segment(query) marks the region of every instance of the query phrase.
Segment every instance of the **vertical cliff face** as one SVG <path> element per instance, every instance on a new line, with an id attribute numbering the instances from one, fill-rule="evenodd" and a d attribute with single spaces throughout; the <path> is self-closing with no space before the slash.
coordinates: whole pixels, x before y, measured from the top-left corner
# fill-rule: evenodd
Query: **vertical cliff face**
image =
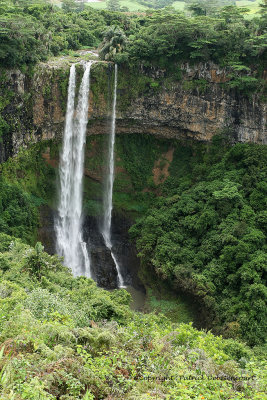
<path id="1" fill-rule="evenodd" d="M 28 70 L 25 74 L 18 70 L 2 70 L 0 82 L 0 98 L 8 98 L 1 110 L 2 118 L 6 121 L 9 128 L 2 136 L 1 157 L 2 162 L 10 156 L 17 153 L 20 148 L 39 141 L 58 138 L 62 136 L 65 114 L 69 70 L 70 66 L 68 62 L 60 61 L 62 62 L 39 63 L 34 69 Z M 80 79 L 83 65 L 77 64 L 78 79 Z"/>
<path id="2" fill-rule="evenodd" d="M 118 131 L 123 132 L 127 130 L 133 132 L 145 132 L 165 137 L 180 138 L 191 138 L 203 141 L 209 141 L 214 135 L 224 131 L 233 142 L 251 142 L 263 144 L 267 143 L 266 126 L 266 104 L 262 103 L 257 95 L 247 96 L 235 90 L 229 90 L 227 84 L 229 80 L 227 71 L 219 68 L 213 64 L 201 64 L 191 67 L 187 64 L 181 66 L 179 79 L 170 80 L 164 71 L 143 71 L 143 74 L 150 77 L 143 93 L 128 102 L 128 106 L 119 113 Z M 130 88 L 122 87 L 119 105 L 123 105 L 123 97 L 127 98 Z"/>
<path id="3" fill-rule="evenodd" d="M 17 153 L 19 149 L 37 141 L 53 138 L 60 134 L 63 122 L 64 122 L 63 97 L 60 92 L 61 84 L 63 90 L 63 83 L 65 78 L 58 69 L 56 74 L 54 68 L 45 69 L 42 65 L 38 65 L 36 72 L 29 71 L 25 74 L 18 70 L 10 71 L 2 71 L 1 82 L 1 97 L 5 97 L 7 91 L 9 94 L 9 100 L 6 105 L 2 110 L 2 116 L 8 124 L 8 129 L 2 136 L 2 142 L 1 157 L 2 161 L 6 159 L 10 156 Z M 69 74 L 66 69 L 65 74 Z"/>
<path id="4" fill-rule="evenodd" d="M 267 143 L 266 126 L 266 105 L 262 103 L 257 95 L 248 96 L 227 87 L 228 75 L 226 71 L 212 64 L 200 64 L 192 67 L 185 63 L 171 76 L 165 71 L 146 69 L 131 71 L 123 68 L 119 68 L 118 94 L 117 133 L 146 133 L 168 138 L 191 138 L 203 141 L 210 141 L 212 136 L 222 131 L 229 136 L 232 141 L 251 142 L 262 144 Z M 63 59 L 38 64 L 32 71 L 25 73 L 18 71 L 2 71 L 0 84 L 1 114 L 8 127 L 4 130 L 0 147 L 2 161 L 14 154 L 22 147 L 42 140 L 62 138 L 66 102 L 69 62 Z M 90 98 L 88 134 L 100 134 L 107 133 L 107 119 L 110 115 L 111 103 L 111 88 L 113 69 L 112 63 L 96 62 L 92 68 L 92 80 Z M 78 77 L 81 76 L 83 65 L 77 60 Z"/>

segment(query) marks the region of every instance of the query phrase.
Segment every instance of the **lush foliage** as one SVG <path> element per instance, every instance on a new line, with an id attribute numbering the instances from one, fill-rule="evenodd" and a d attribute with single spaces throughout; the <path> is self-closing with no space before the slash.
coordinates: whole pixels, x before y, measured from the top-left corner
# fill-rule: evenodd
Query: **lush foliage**
<path id="1" fill-rule="evenodd" d="M 2 66 L 10 67 L 19 66 L 26 64 L 32 64 L 45 59 L 50 55 L 56 55 L 63 51 L 79 49 L 82 46 L 97 46 L 102 38 L 102 32 L 107 27 L 115 24 L 127 27 L 129 18 L 119 13 L 114 13 L 107 11 L 103 11 L 99 12 L 89 8 L 81 12 L 71 9 L 68 5 L 61 10 L 57 7 L 45 2 L 25 2 L 22 0 L 16 1 L 15 5 L 11 0 L 2 0 L 0 7 L 0 62 Z"/>
<path id="2" fill-rule="evenodd" d="M 32 242 L 32 235 L 38 223 L 38 217 L 36 208 L 36 204 L 33 198 L 22 190 L 21 188 L 15 185 L 11 185 L 0 179 L 0 231 L 3 232 L 20 237 L 29 242 Z"/>
<path id="3" fill-rule="evenodd" d="M 190 147 L 177 146 L 171 169 L 171 175 L 162 186 L 164 197 L 160 197 L 146 217 L 139 221 L 131 230 L 132 235 L 136 238 L 140 256 L 144 265 L 151 264 L 160 276 L 172 283 L 181 290 L 196 297 L 208 311 L 211 325 L 223 334 L 241 336 L 253 345 L 260 343 L 265 339 L 264 327 L 266 323 L 266 300 L 267 296 L 264 275 L 267 263 L 266 252 L 266 199 L 267 189 L 266 184 L 267 172 L 266 167 L 267 147 L 245 144 L 237 144 L 224 153 L 222 143 L 211 145 L 206 152 L 201 145 Z"/>
<path id="4" fill-rule="evenodd" d="M 229 6 L 222 9 L 216 17 L 201 16 L 194 18 L 189 18 L 184 15 L 169 10 L 156 12 L 146 18 L 141 27 L 135 35 L 130 38 L 129 47 L 130 59 L 143 60 L 157 65 L 166 66 L 172 61 L 207 61 L 211 60 L 224 66 L 244 65 L 255 68 L 255 65 L 263 65 L 266 55 L 266 33 L 264 21 L 264 17 L 249 21 L 245 19 L 242 11 L 235 7 Z"/>
<path id="5" fill-rule="evenodd" d="M 0 381 L 1 399 L 50 399 L 95 400 L 109 398 L 120 400 L 151 399 L 157 396 L 165 400 L 194 399 L 260 399 L 264 395 L 262 362 L 256 359 L 252 352 L 242 344 L 232 340 L 224 340 L 209 333 L 201 332 L 186 324 L 175 325 L 162 316 L 136 314 L 129 309 L 129 294 L 124 290 L 109 292 L 97 288 L 93 281 L 84 277 L 74 278 L 68 270 L 61 265 L 57 257 L 45 254 L 40 243 L 33 249 L 14 238 L 0 233 L 0 326 L 1 330 L 0 369 Z"/>
<path id="6" fill-rule="evenodd" d="M 123 52 L 126 42 L 126 37 L 121 29 L 114 27 L 110 27 L 103 33 L 104 37 L 104 39 L 101 45 L 99 52 L 101 58 L 105 60 L 110 60 L 114 58 L 116 59 L 116 57 L 118 54 Z"/>
<path id="7" fill-rule="evenodd" d="M 156 195 L 150 190 L 146 190 L 153 185 L 152 170 L 155 162 L 168 147 L 168 143 L 159 141 L 150 135 L 132 134 L 127 135 L 125 134 L 116 136 L 116 172 L 113 190 L 113 206 L 117 213 L 125 213 L 134 218 L 144 214 L 151 204 Z M 101 177 L 103 173 L 106 163 L 107 151 L 107 144 L 104 136 L 100 135 L 87 137 L 86 149 L 85 167 L 91 172 L 93 176 Z M 102 195 L 102 186 L 101 181 L 89 179 L 85 178 L 84 203 L 85 210 L 89 215 L 100 216 L 103 211 L 101 202 L 99 200 Z"/>
<path id="8" fill-rule="evenodd" d="M 174 2 L 171 0 L 138 0 L 139 3 L 143 5 L 149 7 L 147 8 L 152 8 L 156 9 L 163 8 L 172 4 Z"/>
<path id="9" fill-rule="evenodd" d="M 217 12 L 220 8 L 231 5 L 235 5 L 235 1 L 233 0 L 188 0 L 187 3 L 187 9 L 193 13 L 193 15 L 199 16 L 202 15 L 216 15 Z"/>
<path id="10" fill-rule="evenodd" d="M 30 150 L 23 150 L 15 157 L 10 159 L 0 167 L 0 231 L 21 238 L 27 243 L 34 244 L 36 240 L 36 232 L 39 222 L 38 211 L 38 207 L 50 201 L 53 195 L 54 191 L 53 181 L 55 172 L 50 166 L 45 163 L 42 157 L 42 152 L 46 145 L 34 145 Z"/>
<path id="11" fill-rule="evenodd" d="M 0 35 L 0 62 L 7 67 L 33 63 L 50 55 L 56 55 L 69 49 L 77 49 L 83 46 L 97 46 L 104 37 L 104 48 L 107 38 L 111 43 L 109 28 L 113 26 L 114 40 L 117 46 L 118 29 L 122 29 L 121 35 L 128 36 L 128 46 L 123 49 L 126 54 L 124 61 L 129 59 L 131 63 L 143 62 L 160 66 L 168 66 L 171 61 L 186 61 L 195 62 L 211 60 L 222 65 L 231 66 L 237 73 L 243 70 L 253 72 L 256 68 L 261 73 L 266 57 L 266 7 L 262 6 L 260 15 L 248 21 L 244 16 L 244 10 L 233 6 L 227 6 L 213 12 L 212 16 L 203 15 L 200 11 L 197 16 L 189 17 L 170 8 L 151 12 L 147 15 L 128 15 L 120 12 L 104 10 L 99 11 L 86 7 L 82 10 L 63 7 L 62 10 L 50 4 L 44 3 L 26 3 L 22 0 L 16 1 L 16 5 L 10 0 L 2 0 L 0 10 L 0 20 L 1 24 Z M 212 2 L 206 2 L 211 7 Z M 153 7 L 158 7 L 155 3 Z"/>
<path id="12" fill-rule="evenodd" d="M 223 339 L 195 329 L 190 325 L 173 323 L 161 315 L 135 313 L 129 309 L 130 295 L 124 290 L 109 292 L 98 289 L 93 281 L 84 277 L 74 278 L 57 257 L 46 254 L 41 243 L 35 242 L 38 223 L 38 207 L 50 201 L 54 194 L 54 171 L 42 158 L 43 144 L 21 153 L 1 166 L 0 193 L 0 379 L 1 399 L 59 399 L 64 400 L 85 399 L 147 400 L 157 397 L 168 400 L 191 399 L 263 399 L 263 365 L 245 345 L 232 339 Z M 156 139 L 139 135 L 125 136 L 116 140 L 119 173 L 114 184 L 114 206 L 144 216 L 130 231 L 139 249 L 143 268 L 152 269 L 174 289 L 189 295 L 197 301 L 209 317 L 207 323 L 217 333 L 243 340 L 253 346 L 263 343 L 266 320 L 266 289 L 264 275 L 267 263 L 266 252 L 267 215 L 266 210 L 266 147 L 240 144 L 225 149 L 222 139 L 217 139 L 210 145 L 194 144 L 190 146 L 172 143 L 175 148 L 174 157 L 161 184 L 156 184 L 152 171 L 157 161 L 162 171 L 167 162 L 160 157 L 170 148 L 165 142 L 155 145 Z M 130 66 L 135 72 L 137 65 L 162 67 L 180 79 L 179 64 L 213 61 L 232 70 L 228 87 L 249 93 L 259 88 L 266 58 L 266 3 L 257 17 L 249 20 L 237 7 L 213 8 L 213 1 L 188 2 L 191 15 L 178 13 L 172 8 L 140 14 L 122 14 L 118 0 L 109 0 L 110 11 L 98 11 L 70 0 L 64 0 L 61 9 L 43 1 L 2 0 L 0 4 L 0 62 L 2 67 L 13 68 L 33 64 L 52 55 L 66 54 L 71 50 L 98 46 L 101 58 Z M 118 97 L 118 105 L 124 107 L 132 95 L 146 94 L 146 90 L 158 90 L 159 82 L 145 75 L 138 77 L 133 73 L 128 79 L 131 90 Z M 86 202 L 85 211 L 98 213 L 100 185 L 94 181 L 94 186 L 85 188 L 86 192 L 95 192 L 93 202 Z M 6 116 L 13 94 L 6 90 L 4 77 L 1 82 L 0 111 L 5 110 Z M 159 303 L 151 293 L 150 301 L 155 309 L 161 309 L 168 313 L 176 312 L 167 301 Z M 165 0 L 139 0 L 140 4 L 153 8 L 160 8 L 172 2 Z M 9 120 L 0 117 L 0 133 L 6 136 L 10 131 Z M 103 154 L 92 144 L 89 162 L 96 163 Z M 94 91 L 94 98 L 101 103 L 101 96 L 107 88 L 106 80 Z M 251 381 L 234 382 L 226 377 L 238 377 L 242 374 L 256 377 Z M 205 90 L 206 81 L 184 83 L 198 86 L 198 90 Z M 66 93 L 67 79 L 61 85 Z M 211 380 L 216 375 L 220 380 Z"/>

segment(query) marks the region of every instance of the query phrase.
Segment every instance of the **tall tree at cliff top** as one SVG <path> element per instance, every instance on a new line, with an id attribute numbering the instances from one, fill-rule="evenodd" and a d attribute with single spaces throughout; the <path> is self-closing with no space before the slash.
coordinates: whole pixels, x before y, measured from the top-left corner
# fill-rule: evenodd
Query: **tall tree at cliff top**
<path id="1" fill-rule="evenodd" d="M 104 60 L 112 60 L 115 58 L 116 54 L 123 52 L 124 48 L 126 44 L 126 37 L 123 31 L 120 28 L 113 26 L 108 28 L 105 32 L 103 32 L 104 39 L 100 46 L 99 51 L 100 58 Z"/>

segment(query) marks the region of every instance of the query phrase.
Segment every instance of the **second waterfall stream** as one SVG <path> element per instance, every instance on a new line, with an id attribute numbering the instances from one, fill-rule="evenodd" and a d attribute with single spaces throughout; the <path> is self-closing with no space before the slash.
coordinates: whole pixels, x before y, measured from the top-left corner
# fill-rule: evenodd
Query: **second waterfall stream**
<path id="1" fill-rule="evenodd" d="M 111 233 L 112 212 L 113 204 L 112 206 L 113 196 L 114 170 L 114 149 L 115 141 L 116 119 L 117 88 L 117 83 L 118 69 L 115 63 L 114 85 L 113 98 L 112 112 L 111 127 L 109 138 L 108 155 L 108 160 L 107 171 L 104 190 L 103 205 L 103 217 L 102 234 L 107 248 L 110 249 L 112 257 L 116 267 L 118 275 L 118 283 L 119 287 L 125 287 L 119 264 L 117 259 L 113 252 L 112 248 Z"/>
<path id="2" fill-rule="evenodd" d="M 57 253 L 64 257 L 64 263 L 70 268 L 75 276 L 84 275 L 91 278 L 90 261 L 86 244 L 83 240 L 82 233 L 82 211 L 83 189 L 84 153 L 84 148 L 86 140 L 86 128 L 88 120 L 88 101 L 90 86 L 90 72 L 92 63 L 90 62 L 85 65 L 84 72 L 78 95 L 78 102 L 75 113 L 75 102 L 76 74 L 75 65 L 71 65 L 69 79 L 67 109 L 62 149 L 60 157 L 59 170 L 60 185 L 59 198 L 58 215 L 55 224 Z"/>

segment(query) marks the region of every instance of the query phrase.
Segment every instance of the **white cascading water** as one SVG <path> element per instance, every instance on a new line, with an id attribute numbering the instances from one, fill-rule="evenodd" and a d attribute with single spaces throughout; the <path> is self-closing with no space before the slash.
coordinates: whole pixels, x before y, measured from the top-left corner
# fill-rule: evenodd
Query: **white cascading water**
<path id="1" fill-rule="evenodd" d="M 55 222 L 55 227 L 57 243 L 57 250 L 60 255 L 64 257 L 64 264 L 71 268 L 74 276 L 84 275 L 91 278 L 90 265 L 90 261 L 86 245 L 82 238 L 82 197 L 83 179 L 84 157 L 84 149 L 86 138 L 86 128 L 88 120 L 88 109 L 90 82 L 90 76 L 91 62 L 86 64 L 79 92 L 76 113 L 74 111 L 76 80 L 75 65 L 71 66 L 69 79 L 67 109 L 62 151 L 60 158 L 59 170 L 60 182 L 60 191 L 58 211 L 58 216 Z"/>
<path id="2" fill-rule="evenodd" d="M 114 172 L 114 151 L 115 139 L 116 117 L 117 86 L 117 65 L 115 65 L 114 88 L 113 99 L 112 114 L 111 129 L 109 137 L 108 156 L 108 168 L 105 185 L 104 192 L 103 202 L 104 208 L 103 223 L 102 228 L 102 233 L 106 247 L 110 249 L 112 257 L 116 267 L 118 275 L 118 283 L 119 287 L 125 287 L 121 273 L 119 264 L 112 250 L 111 235 L 112 206 L 113 194 Z"/>

